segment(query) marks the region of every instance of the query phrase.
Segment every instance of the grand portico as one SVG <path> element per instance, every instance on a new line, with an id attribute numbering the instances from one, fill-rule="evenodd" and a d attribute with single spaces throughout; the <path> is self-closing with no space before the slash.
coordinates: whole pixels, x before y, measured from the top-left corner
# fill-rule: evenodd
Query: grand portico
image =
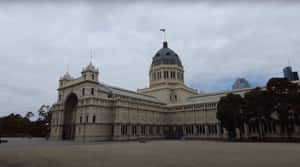
<path id="1" fill-rule="evenodd" d="M 219 99 L 229 93 L 241 94 L 242 96 L 253 88 L 236 89 L 231 91 L 227 91 L 204 94 L 198 94 L 196 89 L 187 87 L 184 82 L 184 68 L 178 54 L 168 47 L 168 43 L 164 40 L 163 47 L 154 54 L 149 73 L 149 88 L 137 89 L 137 92 L 128 90 L 105 84 L 99 78 L 99 70 L 91 63 L 81 71 L 81 76 L 74 78 L 68 73 L 59 79 L 58 96 L 57 102 L 51 108 L 52 113 L 51 131 L 50 138 L 54 140 L 98 141 L 107 140 L 126 140 L 145 139 L 176 138 L 219 138 L 226 137 L 227 133 L 216 118 L 217 106 Z M 257 135 L 257 129 L 245 127 L 245 136 Z M 276 136 L 280 136 L 276 129 L 276 125 L 273 125 L 273 130 L 268 132 L 267 135 Z"/>

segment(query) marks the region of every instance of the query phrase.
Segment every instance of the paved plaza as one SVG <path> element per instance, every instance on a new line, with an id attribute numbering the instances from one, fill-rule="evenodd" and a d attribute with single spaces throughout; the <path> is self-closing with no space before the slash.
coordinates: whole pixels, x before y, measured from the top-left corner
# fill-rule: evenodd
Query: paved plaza
<path id="1" fill-rule="evenodd" d="M 43 139 L 9 139 L 9 142 L 0 144 L 0 167 L 92 167 L 182 167 L 260 167 L 298 167 L 300 164 L 300 145 L 296 143 L 238 143 L 209 141 L 171 140 L 149 141 L 145 143 L 141 143 L 132 141 L 128 142 L 109 142 L 87 143 L 79 143 L 67 141 L 47 141 Z"/>

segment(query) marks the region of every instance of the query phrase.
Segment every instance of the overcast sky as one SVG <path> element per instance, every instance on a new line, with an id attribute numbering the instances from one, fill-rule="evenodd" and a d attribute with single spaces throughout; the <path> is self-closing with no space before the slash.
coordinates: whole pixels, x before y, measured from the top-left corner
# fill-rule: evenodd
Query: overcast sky
<path id="1" fill-rule="evenodd" d="M 89 64 L 90 58 L 90 49 L 94 49 L 93 63 L 100 71 L 100 82 L 132 90 L 148 87 L 148 73 L 152 59 L 156 51 L 162 47 L 162 34 L 158 29 L 166 28 L 169 47 L 178 53 L 184 66 L 185 72 L 185 83 L 189 86 L 206 92 L 210 92 L 230 89 L 236 78 L 245 77 L 253 86 L 264 85 L 270 77 L 282 77 L 282 68 L 287 65 L 289 60 L 294 70 L 300 71 L 300 3 L 235 3 L 210 3 L 206 2 L 196 3 L 192 1 L 185 3 L 178 3 L 174 2 L 164 3 L 157 2 L 123 3 L 118 1 L 113 3 L 76 2 L 52 3 L 48 2 L 40 3 L 33 1 L 29 3 L 0 3 L 0 107 L 0 116 L 6 115 L 12 112 L 24 115 L 28 111 L 36 112 L 41 104 L 53 104 L 57 99 L 56 91 L 58 80 L 67 70 L 68 64 L 70 74 L 74 77 L 78 77 L 83 67 Z"/>

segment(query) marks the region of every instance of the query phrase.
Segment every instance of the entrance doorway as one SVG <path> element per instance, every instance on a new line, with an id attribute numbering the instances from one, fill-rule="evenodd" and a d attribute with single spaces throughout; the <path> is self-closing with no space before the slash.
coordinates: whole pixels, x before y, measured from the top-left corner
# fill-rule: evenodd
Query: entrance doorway
<path id="1" fill-rule="evenodd" d="M 64 119 L 63 132 L 62 136 L 63 140 L 74 140 L 75 136 L 75 128 L 76 116 L 76 112 L 77 108 L 78 100 L 77 96 L 73 93 L 67 97 L 67 98 L 65 102 L 64 111 Z"/>

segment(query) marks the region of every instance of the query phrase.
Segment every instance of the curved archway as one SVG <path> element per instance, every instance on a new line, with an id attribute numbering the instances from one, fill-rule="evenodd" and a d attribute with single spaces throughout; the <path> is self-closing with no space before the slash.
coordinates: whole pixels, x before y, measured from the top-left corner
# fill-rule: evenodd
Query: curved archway
<path id="1" fill-rule="evenodd" d="M 76 112 L 77 108 L 78 100 L 77 96 L 73 93 L 71 93 L 67 98 L 65 102 L 64 111 L 64 119 L 63 132 L 62 136 L 63 140 L 73 140 L 75 136 L 75 128 L 76 116 Z"/>

